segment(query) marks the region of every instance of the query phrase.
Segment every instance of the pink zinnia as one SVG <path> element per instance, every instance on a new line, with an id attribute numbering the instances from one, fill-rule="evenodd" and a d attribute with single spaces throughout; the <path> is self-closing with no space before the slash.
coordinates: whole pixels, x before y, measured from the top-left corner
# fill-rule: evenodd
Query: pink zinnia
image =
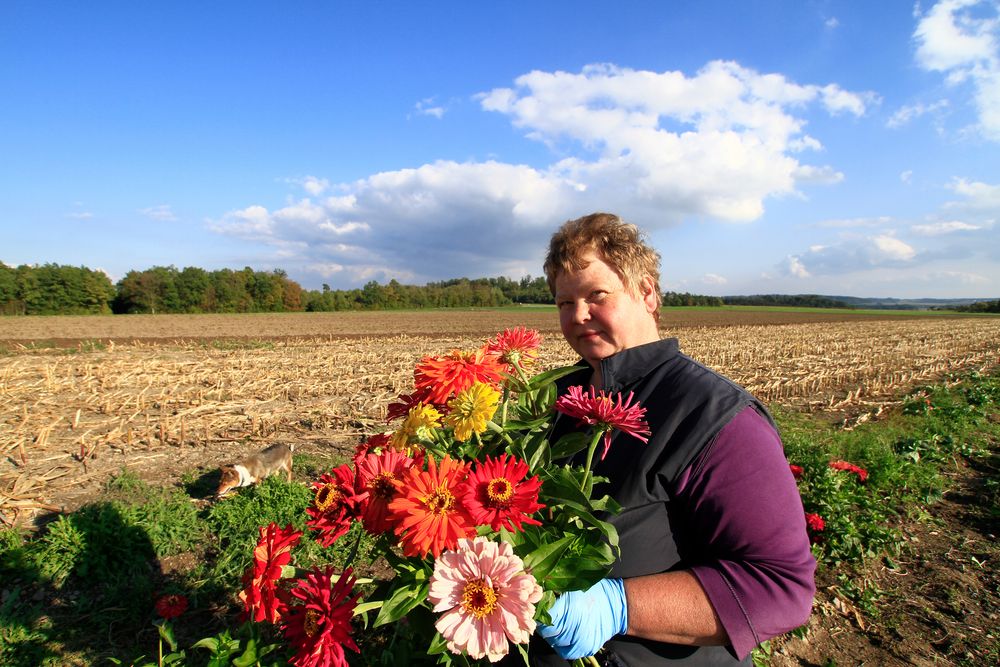
<path id="1" fill-rule="evenodd" d="M 578 419 L 580 423 L 595 426 L 604 433 L 602 461 L 610 448 L 612 429 L 618 429 L 646 443 L 651 432 L 646 421 L 642 420 L 647 410 L 637 404 L 631 404 L 634 395 L 631 391 L 625 400 L 619 392 L 614 400 L 602 390 L 598 391 L 591 386 L 586 393 L 582 386 L 570 386 L 566 394 L 557 399 L 554 407 L 559 412 Z"/>
<path id="2" fill-rule="evenodd" d="M 459 539 L 456 550 L 444 551 L 436 561 L 430 584 L 428 596 L 435 612 L 444 612 L 434 625 L 447 641 L 448 650 L 457 654 L 464 652 L 474 659 L 486 658 L 495 663 L 509 652 L 509 642 L 526 645 L 535 628 L 535 605 L 542 596 L 542 588 L 532 576 L 524 572 L 524 564 L 507 543 L 492 542 L 483 537 Z"/>
<path id="3" fill-rule="evenodd" d="M 829 467 L 836 470 L 840 470 L 854 473 L 858 478 L 859 482 L 865 483 L 868 475 L 868 472 L 864 469 L 854 464 L 844 461 L 838 460 L 829 462 Z"/>

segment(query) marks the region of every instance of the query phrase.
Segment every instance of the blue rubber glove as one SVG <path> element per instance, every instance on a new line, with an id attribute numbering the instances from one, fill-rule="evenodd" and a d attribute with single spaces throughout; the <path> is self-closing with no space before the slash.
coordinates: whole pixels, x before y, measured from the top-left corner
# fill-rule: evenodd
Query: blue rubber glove
<path id="1" fill-rule="evenodd" d="M 628 623 L 626 597 L 622 578 L 604 579 L 585 591 L 573 591 L 561 594 L 549 611 L 552 625 L 538 624 L 537 631 L 564 659 L 571 660 L 593 655 L 611 638 L 627 631 Z"/>

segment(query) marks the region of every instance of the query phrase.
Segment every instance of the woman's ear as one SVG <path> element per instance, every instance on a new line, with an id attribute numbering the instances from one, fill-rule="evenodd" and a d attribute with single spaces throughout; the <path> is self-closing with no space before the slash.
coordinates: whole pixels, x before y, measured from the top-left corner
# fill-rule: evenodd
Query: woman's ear
<path id="1" fill-rule="evenodd" d="M 658 310 L 659 302 L 658 295 L 656 294 L 654 281 L 648 276 L 644 276 L 640 282 L 639 287 L 639 291 L 648 312 L 654 313 Z"/>

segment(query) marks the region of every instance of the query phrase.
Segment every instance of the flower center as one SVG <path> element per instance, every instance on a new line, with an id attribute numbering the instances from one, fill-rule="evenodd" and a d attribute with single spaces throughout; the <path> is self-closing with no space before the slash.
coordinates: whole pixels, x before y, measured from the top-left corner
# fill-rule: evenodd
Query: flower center
<path id="1" fill-rule="evenodd" d="M 395 492 L 392 482 L 397 477 L 391 472 L 381 472 L 369 482 L 368 487 L 372 496 L 384 499 L 388 499 L 394 496 Z"/>
<path id="2" fill-rule="evenodd" d="M 478 620 L 492 613 L 497 607 L 497 592 L 481 578 L 466 583 L 462 596 L 462 608 Z"/>
<path id="3" fill-rule="evenodd" d="M 319 622 L 320 614 L 314 610 L 311 609 L 306 611 L 303 624 L 303 629 L 307 636 L 314 637 L 319 630 Z"/>
<path id="4" fill-rule="evenodd" d="M 423 501 L 428 511 L 434 514 L 444 514 L 451 511 L 455 503 L 455 498 L 446 487 L 442 486 L 432 493 L 427 496 Z"/>
<path id="5" fill-rule="evenodd" d="M 494 507 L 507 507 L 514 491 L 514 486 L 507 478 L 502 477 L 496 478 L 489 481 L 486 487 L 486 491 L 489 503 L 488 504 Z"/>
<path id="6" fill-rule="evenodd" d="M 318 510 L 325 512 L 333 506 L 337 504 L 343 499 L 343 495 L 336 484 L 326 484 L 317 491 L 315 499 L 315 503 Z"/>

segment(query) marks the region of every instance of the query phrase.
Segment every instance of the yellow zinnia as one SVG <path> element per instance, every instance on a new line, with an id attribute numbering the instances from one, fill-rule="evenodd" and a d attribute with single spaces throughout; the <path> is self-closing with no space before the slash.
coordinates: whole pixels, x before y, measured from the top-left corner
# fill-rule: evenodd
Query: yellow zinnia
<path id="1" fill-rule="evenodd" d="M 453 398 L 448 404 L 450 412 L 445 418 L 445 424 L 454 428 L 455 438 L 460 441 L 466 441 L 475 433 L 482 433 L 487 427 L 487 423 L 493 416 L 497 409 L 501 394 L 497 389 L 488 384 L 477 382 Z"/>
<path id="2" fill-rule="evenodd" d="M 393 448 L 404 451 L 413 440 L 431 440 L 433 430 L 440 427 L 441 413 L 431 405 L 419 403 L 409 410 L 408 414 L 400 428 L 393 433 L 390 439 L 390 444 Z"/>

